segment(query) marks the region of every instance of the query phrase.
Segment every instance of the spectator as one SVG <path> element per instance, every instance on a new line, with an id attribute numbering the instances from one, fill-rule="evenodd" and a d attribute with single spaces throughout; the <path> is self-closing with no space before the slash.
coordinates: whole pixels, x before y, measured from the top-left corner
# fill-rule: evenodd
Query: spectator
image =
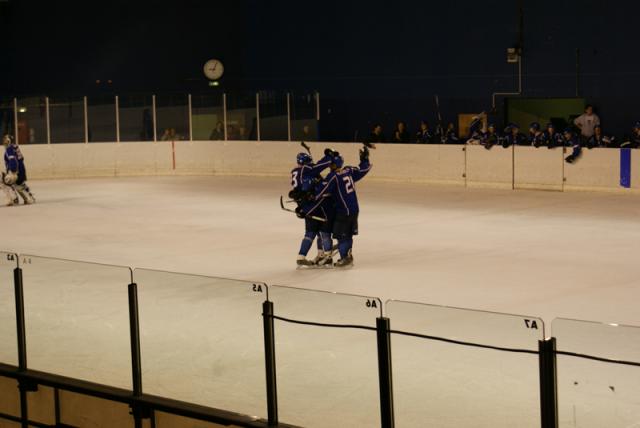
<path id="1" fill-rule="evenodd" d="M 410 135 L 406 128 L 406 124 L 404 122 L 400 121 L 399 121 L 396 126 L 396 127 L 392 141 L 394 143 L 409 143 L 410 141 Z"/>
<path id="2" fill-rule="evenodd" d="M 315 139 L 316 138 L 312 138 L 309 125 L 304 125 L 302 131 L 302 141 L 314 141 Z"/>
<path id="3" fill-rule="evenodd" d="M 635 123 L 633 128 L 631 137 L 625 139 L 625 140 L 620 146 L 620 148 L 633 148 L 635 149 L 640 147 L 640 121 Z"/>
<path id="4" fill-rule="evenodd" d="M 561 134 L 557 132 L 553 123 L 549 122 L 546 127 L 547 128 L 542 137 L 542 145 L 546 145 L 548 149 L 552 149 L 556 147 L 560 147 L 564 146 L 564 138 Z"/>
<path id="5" fill-rule="evenodd" d="M 386 141 L 386 139 L 384 136 L 383 132 L 382 127 L 380 124 L 376 124 L 373 128 L 372 133 L 369 135 L 368 140 L 369 143 L 381 143 Z"/>
<path id="6" fill-rule="evenodd" d="M 527 145 L 528 143 L 527 139 L 520 131 L 519 125 L 515 123 L 510 123 L 505 130 L 506 135 L 503 141 L 503 147 L 507 148 L 514 145 Z"/>
<path id="7" fill-rule="evenodd" d="M 416 143 L 421 144 L 429 144 L 433 142 L 433 136 L 429 128 L 427 121 L 423 120 L 420 124 L 420 130 L 416 134 Z"/>
<path id="8" fill-rule="evenodd" d="M 538 148 L 544 144 L 544 137 L 543 133 L 540 129 L 540 125 L 537 121 L 530 124 L 529 131 L 528 141 L 530 145 L 535 146 L 533 147 Z"/>
<path id="9" fill-rule="evenodd" d="M 213 130 L 212 131 L 210 135 L 209 140 L 215 141 L 224 140 L 224 127 L 222 122 L 217 122 L 215 129 Z"/>
<path id="10" fill-rule="evenodd" d="M 487 132 L 483 135 L 483 144 L 486 150 L 490 150 L 494 145 L 498 144 L 502 144 L 503 137 L 498 133 L 496 126 L 492 123 L 490 123 L 487 128 Z"/>
<path id="11" fill-rule="evenodd" d="M 615 144 L 615 137 L 609 136 L 604 135 L 601 125 L 596 125 L 594 128 L 594 135 L 587 141 L 586 145 L 588 149 L 597 148 L 597 147 L 604 148 L 612 148 Z"/>
<path id="12" fill-rule="evenodd" d="M 460 141 L 456 133 L 454 124 L 453 123 L 449 123 L 446 130 L 443 135 L 440 136 L 440 142 L 443 144 L 460 144 Z"/>
<path id="13" fill-rule="evenodd" d="M 160 136 L 160 141 L 171 141 L 170 133 L 170 129 L 169 128 L 165 128 L 161 137 Z"/>
<path id="14" fill-rule="evenodd" d="M 228 134 L 227 136 L 229 140 L 237 140 L 239 139 L 239 135 L 238 131 L 235 126 L 236 125 L 231 124 L 229 125 L 228 126 Z"/>
<path id="15" fill-rule="evenodd" d="M 582 139 L 587 140 L 594 134 L 594 127 L 600 124 L 600 120 L 598 116 L 594 113 L 592 105 L 586 105 L 585 112 L 574 120 L 574 124 L 580 129 Z"/>
<path id="16" fill-rule="evenodd" d="M 571 128 L 567 128 L 564 132 L 565 146 L 574 148 L 571 154 L 565 158 L 566 162 L 571 164 L 582 154 L 581 145 L 581 141 L 580 139 Z"/>

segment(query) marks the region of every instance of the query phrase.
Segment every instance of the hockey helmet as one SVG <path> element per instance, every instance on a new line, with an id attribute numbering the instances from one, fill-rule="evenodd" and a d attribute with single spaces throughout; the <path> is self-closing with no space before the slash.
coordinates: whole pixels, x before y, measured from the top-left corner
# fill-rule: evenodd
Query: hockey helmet
<path id="1" fill-rule="evenodd" d="M 336 169 L 342 168 L 344 164 L 344 160 L 342 156 L 341 155 L 337 155 L 332 158 L 332 167 L 334 167 Z"/>
<path id="2" fill-rule="evenodd" d="M 555 129 L 555 125 L 553 123 L 549 122 L 548 124 L 547 122 L 546 128 L 549 129 Z"/>
<path id="3" fill-rule="evenodd" d="M 529 128 L 534 130 L 535 131 L 539 131 L 540 129 L 540 124 L 537 122 L 532 122 Z"/>
<path id="4" fill-rule="evenodd" d="M 573 135 L 574 133 L 573 129 L 571 127 L 567 127 L 566 129 L 565 127 L 564 134 L 568 134 Z"/>
<path id="5" fill-rule="evenodd" d="M 308 164 L 312 162 L 312 158 L 309 154 L 302 152 L 298 154 L 296 158 L 298 164 L 300 165 L 304 165 Z"/>
<path id="6" fill-rule="evenodd" d="M 638 122 L 635 122 L 634 127 L 634 129 L 640 129 L 640 121 L 636 121 Z"/>

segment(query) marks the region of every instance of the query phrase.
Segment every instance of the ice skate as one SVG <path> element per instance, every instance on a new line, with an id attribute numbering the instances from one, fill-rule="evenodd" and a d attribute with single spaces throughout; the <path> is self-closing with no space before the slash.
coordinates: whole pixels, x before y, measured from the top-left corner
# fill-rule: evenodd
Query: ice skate
<path id="1" fill-rule="evenodd" d="M 312 260 L 308 260 L 303 256 L 299 256 L 296 262 L 298 268 L 307 267 L 311 267 L 315 265 L 315 264 Z"/>
<path id="2" fill-rule="evenodd" d="M 348 256 L 337 261 L 334 265 L 337 268 L 344 268 L 353 266 L 353 258 L 351 254 L 348 255 Z"/>
<path id="3" fill-rule="evenodd" d="M 326 254 L 326 252 L 323 258 L 322 258 L 316 263 L 318 267 L 326 268 L 330 268 L 333 267 L 333 258 L 331 254 Z"/>
<path id="4" fill-rule="evenodd" d="M 314 259 L 312 263 L 317 265 L 325 256 L 325 252 L 320 250 Z"/>

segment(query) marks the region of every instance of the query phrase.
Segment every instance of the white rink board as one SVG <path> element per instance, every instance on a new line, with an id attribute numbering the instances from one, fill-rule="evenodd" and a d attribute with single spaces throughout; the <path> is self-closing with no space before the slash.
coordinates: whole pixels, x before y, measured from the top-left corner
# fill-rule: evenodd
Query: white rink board
<path id="1" fill-rule="evenodd" d="M 521 189 L 562 190 L 563 186 L 563 179 L 564 161 L 562 148 L 556 148 L 554 149 L 516 146 L 514 156 L 514 187 Z"/>
<path id="2" fill-rule="evenodd" d="M 605 190 L 622 191 L 627 190 L 620 186 L 620 151 L 607 149 L 593 149 L 591 150 L 583 149 L 582 154 L 574 163 L 565 165 L 565 189 L 570 190 Z M 568 149 L 568 155 L 572 149 Z"/>
<path id="3" fill-rule="evenodd" d="M 632 150 L 631 177 L 631 189 L 640 189 L 640 150 Z"/>
<path id="4" fill-rule="evenodd" d="M 513 188 L 513 147 L 505 148 L 499 146 L 495 146 L 488 150 L 481 146 L 476 146 L 468 145 L 466 148 L 466 171 L 467 185 L 471 187 L 487 187 L 509 189 Z"/>

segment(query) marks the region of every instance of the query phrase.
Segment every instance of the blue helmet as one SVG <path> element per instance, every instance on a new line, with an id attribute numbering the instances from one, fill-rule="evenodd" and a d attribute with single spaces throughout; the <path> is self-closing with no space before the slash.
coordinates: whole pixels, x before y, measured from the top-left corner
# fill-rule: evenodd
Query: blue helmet
<path id="1" fill-rule="evenodd" d="M 547 123 L 546 127 L 547 129 L 552 128 L 550 129 L 555 129 L 555 125 L 553 123 L 549 122 L 550 123 Z"/>
<path id="2" fill-rule="evenodd" d="M 298 154 L 296 158 L 297 159 L 297 163 L 301 165 L 305 165 L 310 163 L 312 162 L 312 158 L 309 154 L 302 152 Z"/>
<path id="3" fill-rule="evenodd" d="M 337 169 L 342 168 L 342 167 L 344 164 L 344 160 L 342 156 L 341 155 L 337 155 L 332 158 L 332 165 Z"/>
<path id="4" fill-rule="evenodd" d="M 564 130 L 564 134 L 565 133 L 573 135 L 574 132 L 572 128 L 568 127 Z"/>
<path id="5" fill-rule="evenodd" d="M 640 128 L 640 121 L 636 121 L 638 122 L 635 122 L 634 127 L 634 129 Z"/>
<path id="6" fill-rule="evenodd" d="M 533 129 L 535 131 L 539 131 L 540 129 L 540 124 L 537 122 L 532 122 L 530 125 L 530 129 Z"/>
<path id="7" fill-rule="evenodd" d="M 508 127 L 509 128 L 512 130 L 515 129 L 520 129 L 519 125 L 517 123 L 513 123 L 513 122 L 509 124 Z"/>

